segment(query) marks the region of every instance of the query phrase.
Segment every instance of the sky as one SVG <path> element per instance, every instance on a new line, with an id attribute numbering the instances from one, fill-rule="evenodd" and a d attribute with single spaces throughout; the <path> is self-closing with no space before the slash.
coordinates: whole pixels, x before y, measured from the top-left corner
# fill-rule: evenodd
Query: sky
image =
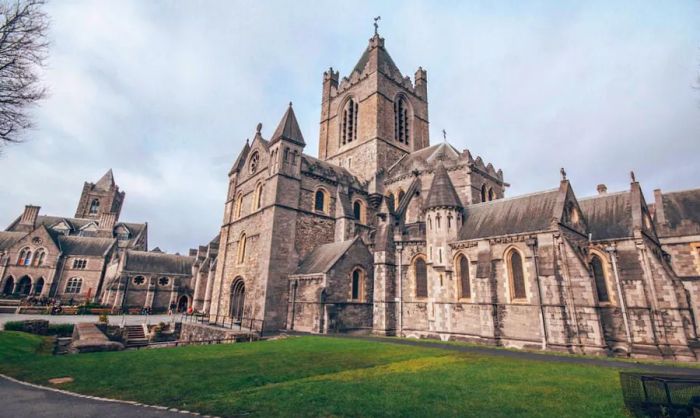
<path id="1" fill-rule="evenodd" d="M 263 136 L 269 137 L 291 100 L 311 156 L 317 154 L 322 74 L 330 65 L 346 77 L 362 53 L 373 32 L 372 17 L 381 15 L 379 31 L 400 71 L 412 77 L 419 66 L 427 70 L 431 140 L 440 142 L 442 129 L 447 130 L 448 142 L 504 170 L 508 197 L 558 187 L 560 166 L 565 168 L 578 198 L 595 194 L 596 184 L 606 183 L 610 191 L 629 189 L 629 170 L 634 170 L 650 203 L 655 188 L 669 191 L 700 187 L 700 92 L 696 87 L 700 68 L 700 1 L 520 1 L 480 2 L 362 1 L 326 3 L 311 1 L 53 1 L 46 8 L 51 20 L 49 61 L 41 76 L 51 95 L 32 110 L 36 126 L 21 144 L 5 147 L 0 158 L 0 227 L 11 224 L 28 204 L 40 205 L 42 214 L 73 217 L 84 181 L 97 181 L 110 167 L 126 197 L 121 220 L 149 223 L 149 246 L 180 253 L 209 241 L 220 230 L 229 169 L 247 138 L 252 138 L 258 121 L 263 123 Z"/>

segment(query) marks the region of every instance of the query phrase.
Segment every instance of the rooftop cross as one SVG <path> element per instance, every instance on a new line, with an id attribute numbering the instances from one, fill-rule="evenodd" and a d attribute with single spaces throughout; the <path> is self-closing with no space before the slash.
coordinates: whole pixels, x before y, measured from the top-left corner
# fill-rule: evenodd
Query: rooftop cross
<path id="1" fill-rule="evenodd" d="M 378 35 L 378 22 L 381 18 L 381 16 L 376 16 L 374 19 L 374 34 L 377 35 Z"/>

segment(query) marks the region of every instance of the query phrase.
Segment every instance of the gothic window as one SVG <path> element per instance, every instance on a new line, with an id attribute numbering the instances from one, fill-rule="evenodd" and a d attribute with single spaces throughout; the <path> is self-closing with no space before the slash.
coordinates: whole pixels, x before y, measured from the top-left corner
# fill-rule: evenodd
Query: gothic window
<path id="1" fill-rule="evenodd" d="M 435 219 L 436 221 L 436 228 L 439 230 L 441 227 L 441 216 L 438 214 L 437 214 Z"/>
<path id="2" fill-rule="evenodd" d="M 20 251 L 17 261 L 17 265 L 29 265 L 29 263 L 31 259 L 31 251 L 29 248 L 25 248 Z"/>
<path id="3" fill-rule="evenodd" d="M 255 174 L 258 168 L 259 164 L 259 154 L 256 150 L 256 152 L 254 152 L 250 159 L 249 166 L 249 170 L 251 174 Z"/>
<path id="4" fill-rule="evenodd" d="M 525 279 L 522 258 L 521 254 L 516 250 L 511 250 L 507 257 L 508 269 L 510 281 L 511 298 L 514 300 L 521 300 L 526 299 Z"/>
<path id="5" fill-rule="evenodd" d="M 599 302 L 610 302 L 610 300 L 607 286 L 607 282 L 604 267 L 601 259 L 598 255 L 593 255 L 590 263 L 590 267 L 593 274 L 597 293 Z"/>
<path id="6" fill-rule="evenodd" d="M 34 290 L 33 294 L 38 295 L 40 295 L 43 289 L 44 285 L 45 282 L 43 277 L 40 277 L 36 282 L 34 286 Z"/>
<path id="7" fill-rule="evenodd" d="M 284 165 L 285 165 L 289 163 L 289 148 L 287 147 L 285 147 L 284 152 Z"/>
<path id="8" fill-rule="evenodd" d="M 141 285 L 145 283 L 145 278 L 142 276 L 135 276 L 133 280 L 134 285 Z"/>
<path id="9" fill-rule="evenodd" d="M 410 136 L 409 127 L 409 111 L 407 101 L 402 97 L 400 95 L 394 103 L 394 113 L 395 135 L 395 140 L 402 143 L 408 144 Z"/>
<path id="10" fill-rule="evenodd" d="M 44 262 L 44 260 L 46 253 L 44 249 L 40 249 L 35 253 L 34 260 L 34 265 L 37 266 L 42 266 Z"/>
<path id="11" fill-rule="evenodd" d="M 295 150 L 292 155 L 292 166 L 296 166 L 299 153 L 297 150 Z"/>
<path id="12" fill-rule="evenodd" d="M 344 145 L 357 139 L 358 104 L 352 97 L 346 102 L 341 115 L 341 145 Z"/>
<path id="13" fill-rule="evenodd" d="M 245 233 L 243 233 L 240 237 L 238 244 L 237 259 L 238 264 L 243 264 L 245 261 L 246 251 L 247 239 Z"/>
<path id="14" fill-rule="evenodd" d="M 234 219 L 239 219 L 241 216 L 241 211 L 243 203 L 243 195 L 239 194 L 236 199 L 235 205 L 234 208 Z"/>
<path id="15" fill-rule="evenodd" d="M 352 272 L 351 295 L 351 299 L 357 301 L 361 300 L 363 297 L 363 292 L 362 292 L 364 281 L 364 274 L 361 269 L 357 268 Z"/>
<path id="16" fill-rule="evenodd" d="M 442 263 L 442 248 L 439 248 L 438 251 L 438 262 L 441 263 Z"/>
<path id="17" fill-rule="evenodd" d="M 353 204 L 353 212 L 355 220 L 360 223 L 365 223 L 365 218 L 364 207 L 363 203 L 359 200 L 356 200 Z"/>
<path id="18" fill-rule="evenodd" d="M 314 199 L 314 210 L 319 212 L 328 213 L 328 199 L 325 190 L 319 189 L 315 192 Z"/>
<path id="19" fill-rule="evenodd" d="M 414 270 L 414 275 L 416 290 L 416 298 L 425 298 L 428 296 L 427 279 L 427 267 L 425 261 L 421 256 L 415 259 L 413 268 Z"/>
<path id="20" fill-rule="evenodd" d="M 262 207 L 263 191 L 263 184 L 261 183 L 256 186 L 256 188 L 254 193 L 253 204 L 253 210 L 257 210 L 261 208 Z"/>
<path id="21" fill-rule="evenodd" d="M 237 277 L 231 286 L 231 296 L 229 310 L 229 315 L 235 320 L 240 322 L 243 318 L 244 307 L 245 301 L 245 286 L 244 281 L 241 277 Z"/>
<path id="22" fill-rule="evenodd" d="M 486 202 L 487 200 L 487 189 L 485 183 L 481 188 L 481 202 Z"/>
<path id="23" fill-rule="evenodd" d="M 430 230 L 434 229 L 433 228 L 432 220 L 430 216 L 427 217 L 428 225 L 428 229 Z"/>
<path id="24" fill-rule="evenodd" d="M 448 214 L 447 219 L 447 226 L 448 230 L 451 229 L 452 224 L 452 220 L 453 218 L 451 214 Z"/>
<path id="25" fill-rule="evenodd" d="M 494 192 L 492 188 L 489 188 L 488 191 L 488 200 L 490 201 L 494 200 L 495 194 L 494 196 Z"/>
<path id="26" fill-rule="evenodd" d="M 65 291 L 66 294 L 79 294 L 82 286 L 82 282 L 83 282 L 82 278 L 77 277 L 73 277 L 68 280 Z"/>
<path id="27" fill-rule="evenodd" d="M 100 203 L 98 199 L 93 199 L 90 206 L 89 211 L 90 214 L 97 214 L 99 209 Z"/>
<path id="28" fill-rule="evenodd" d="M 459 280 L 459 297 L 466 299 L 471 297 L 471 293 L 469 271 L 469 262 L 467 258 L 463 255 L 459 255 L 457 261 L 456 269 L 458 274 Z"/>
<path id="29" fill-rule="evenodd" d="M 158 284 L 161 286 L 166 286 L 170 283 L 170 279 L 167 277 L 162 277 L 158 279 Z"/>

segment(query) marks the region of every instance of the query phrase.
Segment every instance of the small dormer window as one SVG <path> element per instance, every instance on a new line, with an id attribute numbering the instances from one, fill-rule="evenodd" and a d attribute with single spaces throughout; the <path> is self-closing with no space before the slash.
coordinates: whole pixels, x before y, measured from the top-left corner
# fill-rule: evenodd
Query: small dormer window
<path id="1" fill-rule="evenodd" d="M 249 165 L 249 170 L 251 174 L 255 174 L 258 168 L 259 162 L 259 153 L 256 151 L 251 157 Z"/>

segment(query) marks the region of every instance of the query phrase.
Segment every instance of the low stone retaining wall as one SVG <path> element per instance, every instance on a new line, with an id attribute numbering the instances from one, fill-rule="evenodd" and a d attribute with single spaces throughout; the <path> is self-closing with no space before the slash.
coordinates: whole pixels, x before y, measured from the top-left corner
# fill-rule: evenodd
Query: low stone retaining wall
<path id="1" fill-rule="evenodd" d="M 69 353 L 79 353 L 105 351 L 114 351 L 123 350 L 124 348 L 123 344 L 114 341 L 110 341 L 104 333 L 98 329 L 96 325 L 91 323 L 79 323 L 75 325 L 73 335 L 73 341 L 69 347 Z"/>
<path id="2" fill-rule="evenodd" d="M 185 342 L 202 342 L 216 340 L 230 340 L 230 342 L 235 342 L 257 340 L 258 338 L 257 333 L 252 333 L 247 330 L 233 330 L 210 325 L 191 323 L 181 323 L 180 341 Z"/>

